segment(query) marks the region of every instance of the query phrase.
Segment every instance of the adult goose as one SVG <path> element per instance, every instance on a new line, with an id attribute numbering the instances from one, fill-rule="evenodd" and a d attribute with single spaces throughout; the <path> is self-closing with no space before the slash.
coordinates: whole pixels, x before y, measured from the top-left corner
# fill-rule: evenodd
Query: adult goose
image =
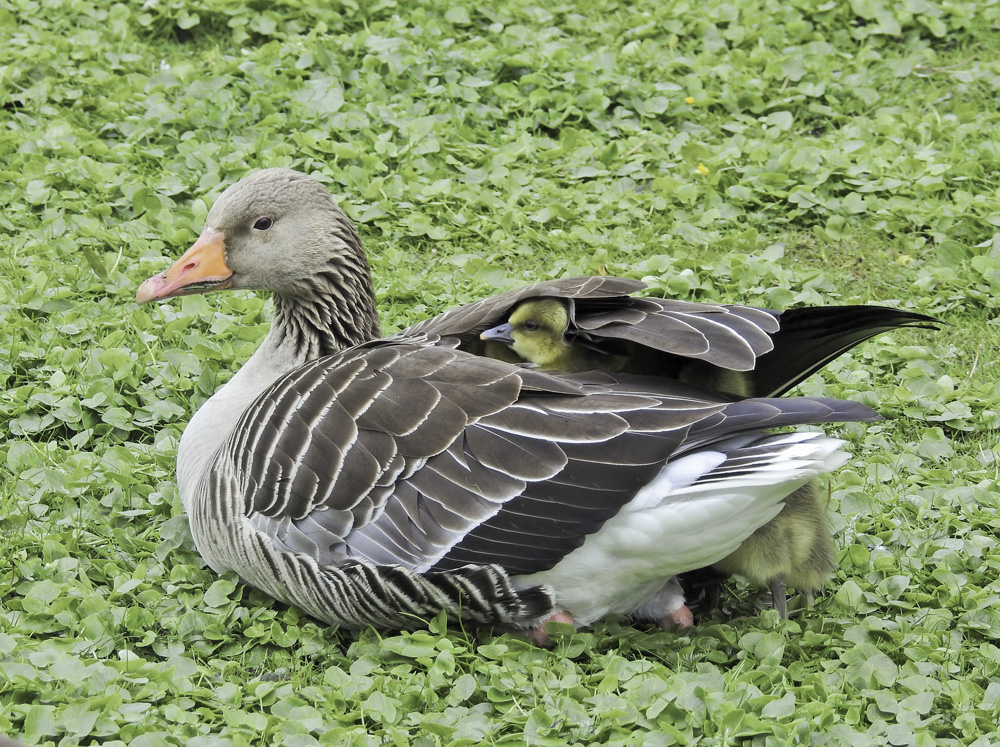
<path id="1" fill-rule="evenodd" d="M 233 571 L 248 583 L 333 625 L 404 627 L 444 610 L 455 618 L 538 631 L 551 618 L 586 625 L 610 612 L 669 623 L 685 619 L 675 573 L 716 563 L 778 512 L 783 498 L 816 475 L 830 471 L 846 460 L 839 441 L 815 432 L 773 432 L 783 426 L 878 419 L 861 403 L 813 398 L 736 398 L 663 377 L 628 373 L 557 374 L 483 356 L 479 336 L 525 297 L 554 296 L 572 301 L 575 324 L 594 340 L 676 365 L 749 372 L 747 390 L 780 390 L 874 331 L 930 320 L 880 309 L 865 330 L 818 331 L 812 321 L 790 327 L 797 351 L 777 351 L 785 315 L 747 307 L 707 305 L 629 297 L 642 284 L 609 277 L 546 282 L 442 314 L 381 340 L 368 264 L 356 230 L 322 185 L 298 172 L 269 168 L 229 187 L 212 207 L 201 237 L 172 267 L 140 285 L 137 302 L 227 288 L 272 291 L 275 305 L 272 327 L 255 355 L 193 415 L 178 450 L 178 486 L 198 550 L 216 572 Z M 764 356 L 777 354 L 782 364 L 755 371 Z"/>

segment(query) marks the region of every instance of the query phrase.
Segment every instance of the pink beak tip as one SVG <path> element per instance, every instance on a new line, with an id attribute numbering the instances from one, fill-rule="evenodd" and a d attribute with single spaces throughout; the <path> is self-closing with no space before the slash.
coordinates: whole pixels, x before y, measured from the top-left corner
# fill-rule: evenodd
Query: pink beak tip
<path id="1" fill-rule="evenodd" d="M 159 297 L 159 292 L 165 287 L 165 273 L 158 273 L 141 284 L 137 290 L 136 295 L 136 300 L 137 304 L 142 305 Z"/>

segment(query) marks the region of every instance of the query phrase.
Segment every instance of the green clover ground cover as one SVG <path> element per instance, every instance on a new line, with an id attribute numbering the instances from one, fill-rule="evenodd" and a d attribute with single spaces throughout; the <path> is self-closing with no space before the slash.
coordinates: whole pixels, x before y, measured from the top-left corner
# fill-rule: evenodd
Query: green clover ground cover
<path id="1" fill-rule="evenodd" d="M 2 0 L 0 9 L 0 159 L 6 204 L 0 219 L 0 730 L 36 745 L 458 745 L 993 744 L 1000 715 L 998 292 L 1000 288 L 1000 2 L 996 0 L 732 0 L 565 3 L 368 2 L 177 0 L 111 5 L 93 0 Z M 189 416 L 252 350 L 267 326 L 266 302 L 247 293 L 188 298 L 139 310 L 132 301 L 135 286 L 190 245 L 217 193 L 250 170 L 287 165 L 322 176 L 358 223 L 369 247 L 387 331 L 498 290 L 543 278 L 602 272 L 645 278 L 656 295 L 772 306 L 879 302 L 939 315 L 951 324 L 943 332 L 897 332 L 863 345 L 799 387 L 801 393 L 862 399 L 886 414 L 886 422 L 833 429 L 849 441 L 855 458 L 831 480 L 841 569 L 818 605 L 783 623 L 741 583 L 731 585 L 729 605 L 681 635 L 639 628 L 613 618 L 582 632 L 563 631 L 550 652 L 509 637 L 446 628 L 440 619 L 411 634 L 336 633 L 202 566 L 191 545 L 172 479 L 176 442 Z"/>

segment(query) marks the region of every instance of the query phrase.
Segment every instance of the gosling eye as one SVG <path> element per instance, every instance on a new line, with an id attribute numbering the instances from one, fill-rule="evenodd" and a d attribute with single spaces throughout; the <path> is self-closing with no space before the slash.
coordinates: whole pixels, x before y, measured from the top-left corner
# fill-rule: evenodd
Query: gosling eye
<path id="1" fill-rule="evenodd" d="M 538 329 L 539 327 L 538 323 L 532 320 L 528 320 L 521 325 L 524 330 L 529 331 L 533 331 Z"/>
<path id="2" fill-rule="evenodd" d="M 256 230 L 261 231 L 265 231 L 272 227 L 273 223 L 274 223 L 273 219 L 267 216 L 260 217 L 254 222 L 253 227 Z"/>

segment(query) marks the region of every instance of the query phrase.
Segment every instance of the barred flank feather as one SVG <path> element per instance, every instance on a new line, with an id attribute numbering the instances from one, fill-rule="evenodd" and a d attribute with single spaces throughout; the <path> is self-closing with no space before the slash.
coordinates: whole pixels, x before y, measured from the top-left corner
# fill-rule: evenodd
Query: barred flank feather
<path id="1" fill-rule="evenodd" d="M 345 561 L 335 566 L 302 565 L 304 573 L 291 588 L 303 592 L 288 600 L 320 619 L 349 628 L 357 628 L 373 625 L 386 628 L 400 628 L 421 624 L 443 610 L 453 619 L 479 623 L 517 623 L 541 616 L 552 608 L 555 600 L 541 586 L 519 591 L 514 588 L 507 573 L 498 566 L 465 566 L 454 571 L 418 573 L 396 566 L 376 566 L 358 561 Z"/>

